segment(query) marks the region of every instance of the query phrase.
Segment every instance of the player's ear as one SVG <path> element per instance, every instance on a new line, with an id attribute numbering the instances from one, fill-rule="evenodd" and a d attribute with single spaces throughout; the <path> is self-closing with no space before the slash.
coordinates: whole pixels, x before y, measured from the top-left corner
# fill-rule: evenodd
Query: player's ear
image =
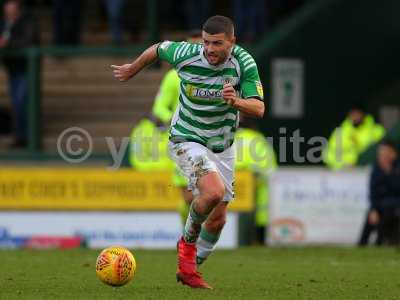
<path id="1" fill-rule="evenodd" d="M 226 38 L 232 45 L 236 43 L 236 39 L 234 31 L 228 34 L 226 32 L 225 35 Z"/>

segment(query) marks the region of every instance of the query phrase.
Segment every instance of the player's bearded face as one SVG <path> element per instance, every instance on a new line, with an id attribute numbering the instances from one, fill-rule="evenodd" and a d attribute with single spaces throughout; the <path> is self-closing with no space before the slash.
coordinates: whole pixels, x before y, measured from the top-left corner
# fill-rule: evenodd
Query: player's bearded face
<path id="1" fill-rule="evenodd" d="M 202 34 L 204 46 L 204 53 L 205 57 L 210 65 L 218 65 L 224 62 L 227 58 L 235 42 L 235 36 L 229 37 L 224 33 L 214 34 L 209 34 L 203 31 Z"/>

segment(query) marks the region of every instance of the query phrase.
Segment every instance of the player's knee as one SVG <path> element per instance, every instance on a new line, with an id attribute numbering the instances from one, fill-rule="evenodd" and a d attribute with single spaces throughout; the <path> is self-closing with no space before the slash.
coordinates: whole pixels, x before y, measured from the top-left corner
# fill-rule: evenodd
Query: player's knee
<path id="1" fill-rule="evenodd" d="M 214 207 L 220 203 L 223 199 L 225 192 L 225 187 L 223 186 L 216 185 L 216 186 L 208 188 L 205 192 L 205 195 L 204 195 L 207 200 L 208 203 Z"/>

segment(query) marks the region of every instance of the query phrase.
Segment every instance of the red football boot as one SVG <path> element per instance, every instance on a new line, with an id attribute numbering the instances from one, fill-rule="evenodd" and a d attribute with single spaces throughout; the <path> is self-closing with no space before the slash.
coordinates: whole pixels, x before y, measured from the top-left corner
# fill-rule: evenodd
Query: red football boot
<path id="1" fill-rule="evenodd" d="M 178 255 L 178 269 L 176 275 L 177 281 L 192 288 L 199 288 L 210 289 L 213 288 L 205 282 L 201 276 L 201 274 L 196 271 L 196 247 L 194 243 L 186 243 L 182 237 L 179 241 L 177 245 Z"/>

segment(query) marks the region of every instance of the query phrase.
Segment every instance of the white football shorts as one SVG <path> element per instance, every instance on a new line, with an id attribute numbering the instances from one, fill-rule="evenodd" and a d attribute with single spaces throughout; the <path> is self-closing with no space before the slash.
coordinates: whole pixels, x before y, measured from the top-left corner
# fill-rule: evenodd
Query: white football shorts
<path id="1" fill-rule="evenodd" d="M 233 188 L 234 180 L 234 174 L 235 152 L 234 143 L 232 146 L 220 153 L 214 153 L 206 147 L 198 143 L 192 142 L 183 142 L 177 143 L 169 142 L 168 147 L 169 154 L 171 158 L 176 164 L 179 170 L 189 181 L 188 189 L 193 192 L 194 196 L 198 195 L 197 182 L 200 177 L 211 171 L 217 172 L 220 176 L 225 186 L 225 193 L 223 201 L 229 202 L 234 199 L 234 192 Z"/>

